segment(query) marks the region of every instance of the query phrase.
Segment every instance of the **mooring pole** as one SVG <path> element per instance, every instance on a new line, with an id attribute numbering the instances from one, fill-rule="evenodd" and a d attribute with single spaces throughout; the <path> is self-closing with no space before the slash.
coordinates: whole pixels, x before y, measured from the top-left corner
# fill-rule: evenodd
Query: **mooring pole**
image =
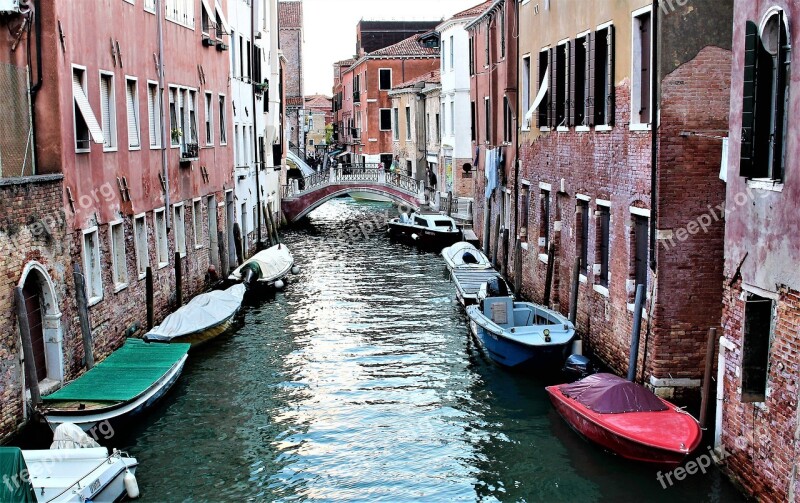
<path id="1" fill-rule="evenodd" d="M 514 263 L 514 280 L 515 292 L 518 297 L 522 289 L 522 258 L 521 260 L 522 243 L 520 239 L 517 239 L 516 241 Z"/>
<path id="2" fill-rule="evenodd" d="M 267 215 L 273 230 L 275 241 L 275 245 L 279 244 L 280 242 L 278 231 L 277 223 L 273 218 L 272 212 L 268 211 Z"/>
<path id="3" fill-rule="evenodd" d="M 154 289 L 152 269 L 149 265 L 146 268 L 146 297 L 147 319 L 147 324 L 148 330 L 152 329 L 154 325 Z"/>
<path id="4" fill-rule="evenodd" d="M 494 251 L 492 255 L 492 259 L 493 267 L 497 268 L 499 259 L 500 235 L 500 227 L 501 215 L 498 213 L 495 219 L 494 238 Z"/>
<path id="5" fill-rule="evenodd" d="M 82 335 L 85 357 L 85 361 L 87 369 L 91 369 L 94 365 L 91 327 L 88 310 L 88 301 L 86 297 L 86 293 L 84 277 L 78 264 L 73 264 L 73 274 L 78 314 Z"/>
<path id="6" fill-rule="evenodd" d="M 575 325 L 576 323 L 579 286 L 579 282 L 581 259 L 580 257 L 575 257 L 572 275 L 572 279 L 570 301 L 569 321 Z"/>
<path id="7" fill-rule="evenodd" d="M 236 221 L 233 225 L 234 241 L 236 257 L 237 257 L 238 265 L 241 266 L 244 260 L 243 255 L 242 232 L 239 223 Z"/>
<path id="8" fill-rule="evenodd" d="M 24 367 L 26 380 L 31 393 L 31 400 L 34 406 L 38 405 L 41 401 L 36 370 L 28 317 L 24 294 L 22 287 L 15 287 L 16 311 L 22 341 L 24 361 Z"/>
<path id="9" fill-rule="evenodd" d="M 708 333 L 707 348 L 703 381 L 700 415 L 699 421 L 701 428 L 705 428 L 707 421 L 707 412 L 711 389 L 711 379 L 714 351 L 717 339 L 717 328 L 710 328 Z"/>
<path id="10" fill-rule="evenodd" d="M 448 191 L 448 203 L 447 216 L 452 216 L 453 199 L 453 195 L 452 191 Z"/>
<path id="11" fill-rule="evenodd" d="M 641 328 L 641 322 L 645 293 L 645 284 L 638 284 L 636 290 L 633 325 L 631 337 L 631 346 L 627 379 L 632 382 L 635 381 L 636 369 L 638 357 Z"/>
<path id="12" fill-rule="evenodd" d="M 267 232 L 267 239 L 268 247 L 273 247 L 273 241 L 272 226 L 270 225 L 270 221 L 268 217 L 268 212 L 265 204 L 262 203 L 261 209 L 263 218 Z"/>
<path id="13" fill-rule="evenodd" d="M 176 304 L 179 309 L 183 304 L 182 281 L 182 274 L 181 259 L 180 252 L 175 252 L 175 268 L 176 290 Z"/>
<path id="14" fill-rule="evenodd" d="M 551 241 L 548 247 L 546 277 L 543 304 L 544 306 L 549 307 L 554 271 L 555 251 L 553 242 Z"/>

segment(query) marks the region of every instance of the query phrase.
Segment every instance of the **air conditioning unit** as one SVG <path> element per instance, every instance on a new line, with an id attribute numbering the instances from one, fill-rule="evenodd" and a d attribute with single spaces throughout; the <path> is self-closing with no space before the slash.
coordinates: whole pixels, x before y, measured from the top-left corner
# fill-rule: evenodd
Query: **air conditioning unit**
<path id="1" fill-rule="evenodd" d="M 0 0 L 0 14 L 5 13 L 20 13 L 19 0 Z"/>

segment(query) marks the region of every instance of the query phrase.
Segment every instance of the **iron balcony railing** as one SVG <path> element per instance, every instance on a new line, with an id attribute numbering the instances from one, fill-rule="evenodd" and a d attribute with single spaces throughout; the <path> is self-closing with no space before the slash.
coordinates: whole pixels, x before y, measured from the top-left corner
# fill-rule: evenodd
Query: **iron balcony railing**
<path id="1" fill-rule="evenodd" d="M 282 187 L 282 198 L 289 198 L 296 197 L 328 185 L 340 183 L 368 183 L 386 185 L 415 195 L 421 191 L 421 182 L 408 175 L 388 172 L 382 163 L 366 163 L 364 164 L 346 164 L 333 168 L 315 173 L 307 177 L 290 179 L 288 184 Z"/>

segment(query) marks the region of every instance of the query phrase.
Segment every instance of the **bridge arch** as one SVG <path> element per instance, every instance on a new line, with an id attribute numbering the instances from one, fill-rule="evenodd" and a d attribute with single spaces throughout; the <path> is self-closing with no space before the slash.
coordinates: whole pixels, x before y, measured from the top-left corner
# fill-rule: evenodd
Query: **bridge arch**
<path id="1" fill-rule="evenodd" d="M 334 190 L 317 191 L 307 194 L 306 197 L 297 198 L 297 204 L 291 204 L 296 201 L 284 201 L 283 208 L 285 216 L 289 222 L 295 222 L 301 219 L 314 210 L 331 200 L 354 191 L 374 194 L 384 196 L 390 198 L 392 202 L 402 206 L 406 206 L 412 210 L 417 211 L 420 209 L 420 205 L 416 197 L 401 193 L 399 191 L 388 188 L 369 186 L 360 186 L 349 185 L 345 186 L 331 186 L 327 188 Z"/>

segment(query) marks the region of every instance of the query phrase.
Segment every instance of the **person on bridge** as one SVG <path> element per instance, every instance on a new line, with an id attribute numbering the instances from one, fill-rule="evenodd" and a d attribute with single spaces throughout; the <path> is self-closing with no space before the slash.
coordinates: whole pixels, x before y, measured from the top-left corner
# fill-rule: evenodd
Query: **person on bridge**
<path id="1" fill-rule="evenodd" d="M 427 169 L 428 173 L 428 178 L 429 184 L 428 188 L 429 192 L 429 201 L 433 201 L 435 192 L 436 192 L 437 180 L 436 174 L 434 173 L 432 169 L 429 164 Z"/>

